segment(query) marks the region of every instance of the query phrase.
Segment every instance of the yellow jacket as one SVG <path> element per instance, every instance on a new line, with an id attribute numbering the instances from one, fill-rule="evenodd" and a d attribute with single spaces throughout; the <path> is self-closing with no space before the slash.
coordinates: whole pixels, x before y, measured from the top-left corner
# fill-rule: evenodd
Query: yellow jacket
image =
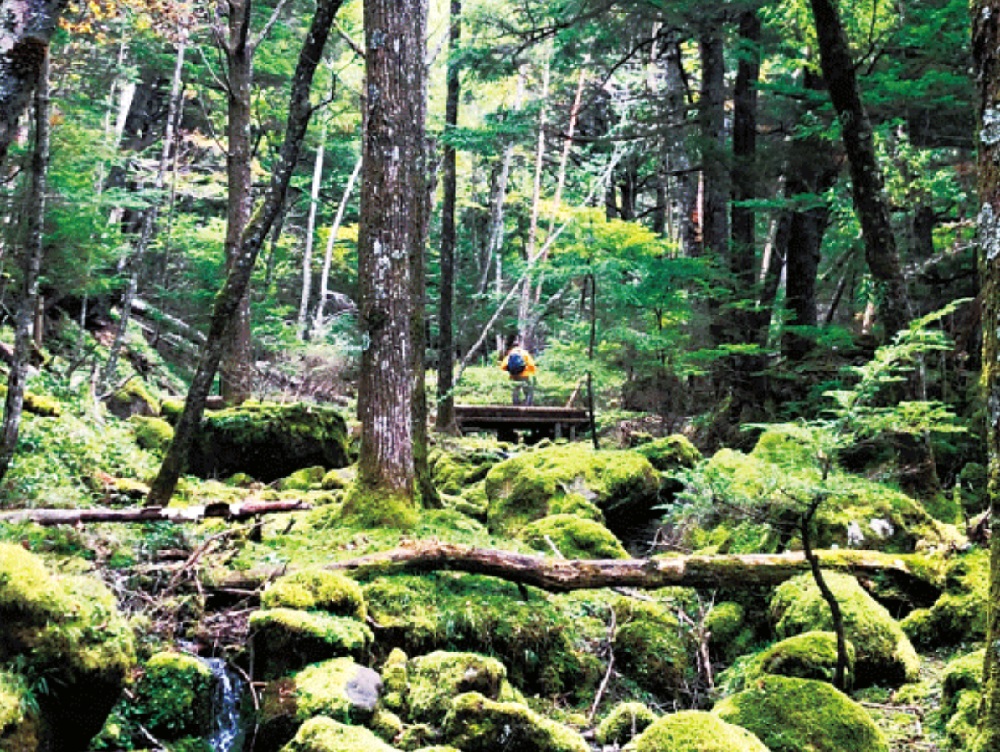
<path id="1" fill-rule="evenodd" d="M 529 352 L 519 347 L 513 347 L 505 356 L 499 366 L 503 370 L 508 371 L 508 358 L 515 352 L 521 355 L 525 363 L 525 368 L 520 374 L 509 374 L 510 378 L 514 380 L 525 380 L 531 378 L 536 374 L 537 368 L 535 363 Z"/>

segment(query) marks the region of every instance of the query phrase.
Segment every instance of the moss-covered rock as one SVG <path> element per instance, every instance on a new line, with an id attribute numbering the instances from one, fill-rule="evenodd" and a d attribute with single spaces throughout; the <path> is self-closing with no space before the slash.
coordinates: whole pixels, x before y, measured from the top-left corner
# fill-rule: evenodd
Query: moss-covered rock
<path id="1" fill-rule="evenodd" d="M 405 652 L 398 648 L 394 648 L 387 657 L 382 667 L 381 673 L 384 689 L 382 701 L 386 708 L 398 713 L 406 713 L 409 688 L 409 682 L 408 659 Z"/>
<path id="2" fill-rule="evenodd" d="M 363 588 L 371 615 L 382 628 L 379 638 L 386 644 L 398 645 L 412 656 L 440 650 L 470 651 L 498 657 L 507 668 L 512 682 L 526 691 L 549 695 L 566 694 L 583 697 L 596 686 L 603 672 L 602 664 L 582 650 L 578 622 L 562 609 L 559 601 L 535 590 L 521 590 L 515 585 L 492 578 L 452 573 L 439 573 L 420 577 L 405 575 L 377 578 Z"/>
<path id="3" fill-rule="evenodd" d="M 138 378 L 131 378 L 126 383 L 111 394 L 105 402 L 109 412 L 122 419 L 128 419 L 134 416 L 155 416 L 160 414 L 160 403 L 150 392 L 143 381 Z"/>
<path id="4" fill-rule="evenodd" d="M 651 725 L 626 748 L 630 752 L 769 752 L 768 748 L 751 732 L 737 725 L 731 724 L 710 713 L 699 711 L 683 711 L 664 716 Z"/>
<path id="5" fill-rule="evenodd" d="M 593 511 L 596 504 L 613 533 L 618 523 L 630 527 L 652 516 L 660 485 L 659 476 L 647 459 L 633 451 L 595 450 L 581 444 L 568 444 L 524 452 L 494 466 L 487 475 L 485 488 L 488 499 L 487 523 L 492 532 L 515 533 L 529 523 L 551 514 L 568 513 L 600 520 L 601 516 Z"/>
<path id="6" fill-rule="evenodd" d="M 628 554 L 618 539 L 601 523 L 569 514 L 548 515 L 527 525 L 519 531 L 519 537 L 534 549 L 551 554 L 557 553 L 566 559 L 604 559 L 627 558 Z"/>
<path id="7" fill-rule="evenodd" d="M 408 673 L 410 679 L 407 698 L 409 721 L 435 726 L 441 723 L 450 708 L 452 699 L 462 693 L 477 692 L 488 699 L 508 701 L 521 699 L 519 695 L 508 682 L 504 665 L 498 660 L 473 653 L 437 651 L 427 655 L 417 657 L 410 661 Z"/>
<path id="8" fill-rule="evenodd" d="M 0 663 L 19 661 L 27 663 L 32 674 L 45 677 L 49 693 L 39 696 L 42 749 L 81 750 L 99 730 L 118 697 L 135 660 L 131 629 L 119 613 L 114 597 L 102 583 L 93 578 L 78 576 L 59 576 L 49 573 L 40 559 L 16 545 L 0 544 L 0 656 Z"/>
<path id="9" fill-rule="evenodd" d="M 955 713 L 960 698 L 963 693 L 972 692 L 978 697 L 982 689 L 982 676 L 985 654 L 985 650 L 981 649 L 971 653 L 955 658 L 946 665 L 942 674 L 941 697 L 941 709 L 943 717 L 949 717 Z"/>
<path id="10" fill-rule="evenodd" d="M 977 749 L 976 742 L 978 735 L 978 725 L 981 700 L 980 692 L 970 690 L 966 690 L 959 693 L 955 700 L 954 710 L 946 722 L 945 732 L 954 750 L 970 750 Z"/>
<path id="11" fill-rule="evenodd" d="M 677 470 L 683 468 L 692 468 L 702 460 L 702 454 L 691 442 L 687 437 L 681 434 L 674 434 L 644 443 L 636 447 L 635 451 L 648 459 L 655 469 L 662 472 Z"/>
<path id="12" fill-rule="evenodd" d="M 579 733 L 542 716 L 520 703 L 493 701 L 476 692 L 470 692 L 455 697 L 442 729 L 444 740 L 466 752 L 494 752 L 501 749 L 517 750 L 521 752 L 589 752 L 589 747 Z"/>
<path id="13" fill-rule="evenodd" d="M 595 740 L 602 745 L 613 745 L 622 746 L 640 734 L 657 720 L 658 715 L 644 704 L 637 702 L 625 702 L 617 704 L 596 728 Z"/>
<path id="14" fill-rule="evenodd" d="M 756 632 L 753 624 L 748 621 L 745 608 L 739 603 L 731 601 L 724 601 L 714 605 L 706 618 L 706 628 L 709 633 L 709 644 L 713 654 L 722 658 L 726 663 L 730 663 L 738 657 L 750 652 L 756 640 Z"/>
<path id="15" fill-rule="evenodd" d="M 394 752 L 395 748 L 388 745 L 381 740 L 371 731 L 363 727 L 349 725 L 324 717 L 315 717 L 303 723 L 292 741 L 282 748 L 282 752 Z"/>
<path id="16" fill-rule="evenodd" d="M 982 549 L 975 549 L 970 552 L 952 559 L 947 563 L 944 580 L 945 590 L 929 609 L 915 609 L 902 620 L 901 627 L 914 644 L 924 648 L 931 648 L 958 644 L 965 641 L 985 638 L 989 579 L 989 552 Z"/>
<path id="17" fill-rule="evenodd" d="M 663 697 L 677 697 L 684 686 L 688 662 L 687 652 L 678 621 L 669 610 L 657 603 L 620 597 L 614 601 L 614 609 L 618 626 L 614 639 L 614 652 L 618 666 L 641 687 Z"/>
<path id="18" fill-rule="evenodd" d="M 299 469 L 278 481 L 277 486 L 279 490 L 288 491 L 307 491 L 321 488 L 322 484 L 327 472 L 323 466 L 317 465 L 318 466 L 307 467 Z"/>
<path id="19" fill-rule="evenodd" d="M 832 632 L 811 631 L 792 636 L 778 642 L 757 654 L 752 659 L 727 671 L 727 683 L 731 688 L 742 689 L 765 674 L 771 674 L 818 680 L 832 683 L 835 675 L 837 660 L 836 635 Z M 849 640 L 847 646 L 848 658 L 847 679 L 849 683 L 853 680 L 855 660 L 855 649 Z"/>
<path id="20" fill-rule="evenodd" d="M 206 736 L 211 730 L 212 672 L 204 662 L 190 655 L 176 652 L 161 652 L 153 655 L 146 663 L 141 677 L 136 684 L 133 710 L 138 721 L 158 738 L 168 741 L 174 741 L 187 736 Z"/>
<path id="21" fill-rule="evenodd" d="M 510 454 L 510 445 L 490 438 L 468 437 L 456 438 L 442 437 L 435 448 L 429 453 L 428 462 L 435 487 L 442 493 L 460 495 L 467 488 L 483 480 L 493 466 L 508 458 Z"/>
<path id="22" fill-rule="evenodd" d="M 267 681 L 303 668 L 309 664 L 337 657 L 349 657 L 360 660 L 366 655 L 374 639 L 371 630 L 364 624 L 353 618 L 336 616 L 320 612 L 306 612 L 293 609 L 280 608 L 257 611 L 251 615 L 249 624 L 251 636 L 254 675 Z"/>
<path id="23" fill-rule="evenodd" d="M 887 740 L 863 707 L 825 682 L 781 676 L 767 675 L 756 680 L 749 688 L 718 703 L 712 712 L 724 720 L 752 731 L 772 752 L 845 752 L 890 752 Z"/>
<path id="24" fill-rule="evenodd" d="M 846 636 L 854 645 L 856 652 L 855 686 L 867 686 L 874 683 L 896 685 L 917 679 L 919 671 L 919 659 L 912 645 L 898 624 L 883 606 L 874 601 L 851 576 L 824 571 L 824 576 L 839 604 L 843 614 Z M 832 629 L 832 621 L 828 608 L 810 574 L 806 573 L 783 583 L 775 592 L 770 604 L 777 634 L 783 638 L 804 632 Z"/>
<path id="25" fill-rule="evenodd" d="M 261 482 L 272 482 L 304 467 L 320 465 L 326 468 L 344 467 L 350 463 L 348 435 L 345 420 L 337 410 L 323 406 L 303 403 L 287 404 L 263 404 L 245 403 L 241 407 L 206 413 L 199 428 L 188 462 L 188 471 L 201 477 L 225 477 L 240 472 L 248 473 Z"/>
<path id="26" fill-rule="evenodd" d="M 309 569 L 293 573 L 279 578 L 266 589 L 261 597 L 261 605 L 266 609 L 285 608 L 305 610 L 320 610 L 335 615 L 351 617 L 363 621 L 368 615 L 363 591 L 355 581 L 339 573 L 321 569 Z"/>

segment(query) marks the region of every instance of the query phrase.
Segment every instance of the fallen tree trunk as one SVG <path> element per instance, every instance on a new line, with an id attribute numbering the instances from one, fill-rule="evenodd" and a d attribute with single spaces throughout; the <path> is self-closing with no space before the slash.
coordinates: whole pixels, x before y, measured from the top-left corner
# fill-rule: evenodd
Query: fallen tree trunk
<path id="1" fill-rule="evenodd" d="M 298 500 L 282 500 L 278 501 L 249 501 L 230 504 L 220 503 L 182 508 L 176 507 L 146 507 L 115 509 L 111 508 L 69 509 L 26 509 L 0 513 L 0 523 L 32 522 L 45 526 L 93 523 L 135 523 L 160 521 L 178 523 L 197 522 L 207 518 L 222 518 L 232 521 L 244 520 L 260 515 L 308 510 L 312 507 L 306 502 Z"/>
<path id="2" fill-rule="evenodd" d="M 326 568 L 363 576 L 367 575 L 448 570 L 487 575 L 553 592 L 610 587 L 631 587 L 647 589 L 674 586 L 708 589 L 715 588 L 728 589 L 775 585 L 810 569 L 803 553 L 700 556 L 696 555 L 654 559 L 581 560 L 560 559 L 437 541 L 412 541 L 392 550 L 328 564 Z M 940 593 L 938 586 L 906 563 L 909 556 L 869 551 L 816 551 L 823 568 L 847 572 L 856 576 L 887 578 L 915 601 L 932 602 Z"/>

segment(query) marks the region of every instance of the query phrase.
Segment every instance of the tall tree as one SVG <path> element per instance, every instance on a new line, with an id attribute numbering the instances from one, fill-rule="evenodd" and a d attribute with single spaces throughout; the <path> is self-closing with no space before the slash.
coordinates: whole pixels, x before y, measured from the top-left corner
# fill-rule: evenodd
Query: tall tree
<path id="1" fill-rule="evenodd" d="M 441 212 L 440 285 L 437 404 L 437 430 L 453 432 L 455 428 L 454 395 L 454 374 L 455 356 L 453 311 L 456 239 L 457 159 L 455 144 L 446 138 L 444 147 L 442 171 L 443 193 Z M 449 57 L 447 72 L 445 125 L 446 137 L 457 128 L 460 92 L 460 70 L 457 55 L 461 37 L 462 0 L 450 0 Z"/>
<path id="2" fill-rule="evenodd" d="M 415 254 L 423 252 L 425 212 L 425 109 L 426 77 L 424 61 L 427 8 L 424 0 L 368 0 L 364 5 L 366 92 L 364 111 L 361 210 L 358 247 L 359 323 L 366 346 L 362 355 L 358 404 L 361 438 L 356 494 L 357 512 L 387 522 L 403 523 L 400 514 L 413 507 L 415 482 L 413 408 L 413 316 L 412 265 Z"/>
<path id="3" fill-rule="evenodd" d="M 4 162 L 10 144 L 16 133 L 18 120 L 28 105 L 47 56 L 48 45 L 68 0 L 1 0 L 0 5 L 0 165 Z"/>
<path id="4" fill-rule="evenodd" d="M 861 100 L 857 78 L 847 36 L 833 0 L 810 0 L 818 39 L 823 75 L 841 126 L 843 142 L 850 166 L 853 202 L 861 225 L 868 267 L 879 288 L 878 308 L 886 340 L 906 327 L 911 317 L 910 303 L 890 219 L 888 202 L 884 194 L 884 178 L 876 156 L 871 122 Z"/>
<path id="5" fill-rule="evenodd" d="M 316 10 L 300 51 L 292 83 L 285 136 L 276 165 L 260 209 L 244 230 L 238 253 L 229 268 L 223 287 L 216 296 L 208 335 L 180 417 L 175 427 L 175 434 L 147 498 L 147 505 L 166 505 L 172 496 L 192 445 L 195 434 L 204 412 L 205 403 L 220 363 L 228 334 L 246 294 L 255 262 L 275 220 L 282 211 L 289 183 L 297 162 L 313 108 L 310 99 L 311 85 L 332 25 L 343 0 L 318 0 Z"/>
<path id="6" fill-rule="evenodd" d="M 13 363 L 9 369 L 0 440 L 0 480 L 4 477 L 10 466 L 17 444 L 26 383 L 32 348 L 31 328 L 39 293 L 39 283 L 42 264 L 46 182 L 49 158 L 49 129 L 48 46 L 42 48 L 42 61 L 36 73 L 37 80 L 33 87 L 35 94 L 35 132 L 30 173 L 30 187 L 24 209 L 24 245 L 22 251 L 22 271 L 21 292 L 15 323 L 15 342 Z"/>
<path id="7" fill-rule="evenodd" d="M 978 85 L 978 181 L 980 210 L 978 222 L 982 281 L 982 334 L 983 338 L 982 381 L 986 389 L 985 400 L 987 406 L 988 492 L 991 528 L 989 597 L 987 601 L 987 628 L 979 738 L 976 749 L 991 752 L 1000 749 L 1000 360 L 1000 219 L 1000 0 L 977 0 L 973 5 L 972 16 L 973 22 L 972 35 L 975 79 Z"/>

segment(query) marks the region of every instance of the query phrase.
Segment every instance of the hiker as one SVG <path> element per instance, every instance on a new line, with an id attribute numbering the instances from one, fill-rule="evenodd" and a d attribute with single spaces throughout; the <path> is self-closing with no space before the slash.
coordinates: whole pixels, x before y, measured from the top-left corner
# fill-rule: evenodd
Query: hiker
<path id="1" fill-rule="evenodd" d="M 534 377 L 537 369 L 531 354 L 516 342 L 509 350 L 500 365 L 501 369 L 507 371 L 513 386 L 512 394 L 513 404 L 529 406 L 533 404 L 534 388 Z"/>

